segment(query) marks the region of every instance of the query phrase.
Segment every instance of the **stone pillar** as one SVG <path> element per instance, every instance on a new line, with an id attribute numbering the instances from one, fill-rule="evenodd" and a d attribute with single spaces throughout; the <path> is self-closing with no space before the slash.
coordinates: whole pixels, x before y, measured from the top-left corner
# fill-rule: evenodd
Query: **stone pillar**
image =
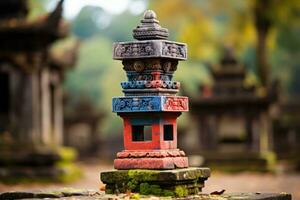
<path id="1" fill-rule="evenodd" d="M 38 74 L 34 73 L 29 74 L 25 74 L 21 72 L 20 75 L 20 81 L 17 88 L 14 98 L 14 104 L 18 106 L 16 106 L 15 115 L 17 115 L 18 121 L 20 123 L 14 125 L 17 130 L 16 132 L 17 136 L 16 136 L 19 140 L 21 144 L 30 145 L 37 145 L 40 140 L 39 136 L 40 130 L 40 113 L 39 106 L 40 102 L 39 95 L 39 81 Z"/>
<path id="2" fill-rule="evenodd" d="M 50 77 L 49 72 L 47 68 L 43 69 L 42 68 L 41 75 L 41 139 L 43 144 L 47 144 L 46 145 L 51 143 L 51 117 L 50 98 L 50 89 L 49 91 Z"/>
<path id="3" fill-rule="evenodd" d="M 252 132 L 251 137 L 252 137 L 251 142 L 251 150 L 255 152 L 255 153 L 259 153 L 261 148 L 260 143 L 261 142 L 260 139 L 260 122 L 259 117 L 255 117 L 257 118 L 252 118 L 251 123 L 251 125 L 252 129 L 251 127 Z"/>
<path id="4" fill-rule="evenodd" d="M 59 83 L 55 85 L 54 92 L 54 123 L 53 130 L 55 145 L 59 145 L 58 146 L 62 145 L 63 139 L 63 92 L 62 83 L 59 82 Z"/>
<path id="5" fill-rule="evenodd" d="M 51 115 L 50 119 L 51 123 L 51 136 L 53 144 L 54 145 L 60 146 L 62 144 L 63 138 L 63 90 L 62 85 L 59 74 L 57 72 L 53 71 L 52 71 L 50 75 L 51 75 L 51 81 L 48 87 L 50 88 L 50 99 Z"/>
<path id="6" fill-rule="evenodd" d="M 249 115 L 245 117 L 245 127 L 247 139 L 246 141 L 247 143 L 247 148 L 253 152 L 255 153 L 259 153 L 260 151 L 260 128 L 259 119 L 259 115 L 256 117 L 252 115 Z"/>
<path id="7" fill-rule="evenodd" d="M 268 152 L 270 149 L 270 142 L 269 144 L 270 137 L 269 139 L 270 131 L 270 126 L 268 116 L 266 112 L 262 112 L 260 116 L 260 152 L 263 153 Z"/>

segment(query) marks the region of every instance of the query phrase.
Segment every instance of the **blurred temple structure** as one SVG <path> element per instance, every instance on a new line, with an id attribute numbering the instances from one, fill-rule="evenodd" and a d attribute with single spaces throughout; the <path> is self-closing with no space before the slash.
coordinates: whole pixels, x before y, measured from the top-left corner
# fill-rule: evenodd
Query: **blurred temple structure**
<path id="1" fill-rule="evenodd" d="M 224 54 L 218 65 L 210 67 L 214 82 L 212 89 L 206 86 L 202 87 L 201 96 L 191 99 L 191 113 L 198 127 L 197 128 L 198 143 L 197 148 L 193 150 L 203 156 L 204 156 L 205 162 L 209 167 L 232 171 L 247 170 L 258 170 L 262 171 L 269 170 L 275 158 L 272 152 L 272 126 L 269 114 L 271 104 L 276 99 L 273 92 L 268 90 L 265 94 L 261 95 L 256 94 L 257 86 L 245 86 L 246 69 L 243 65 L 237 61 L 231 48 L 225 48 Z"/>
<path id="2" fill-rule="evenodd" d="M 278 159 L 288 161 L 292 165 L 291 167 L 297 170 L 300 170 L 300 148 L 299 144 L 300 140 L 300 97 L 298 96 L 293 96 L 292 98 L 282 99 L 280 100 L 279 109 L 279 113 L 278 117 L 274 121 L 273 125 L 274 133 L 273 140 L 274 138 L 274 150 L 276 153 Z"/>
<path id="3" fill-rule="evenodd" d="M 55 9 L 49 14 L 32 21 L 26 20 L 29 9 L 27 0 L 2 0 L 0 3 L 0 180 L 19 178 L 23 179 L 28 178 L 32 179 L 37 178 L 62 178 L 66 173 L 63 166 L 58 167 L 57 163 L 64 159 L 71 160 L 74 155 L 72 151 L 67 149 L 62 148 L 63 132 L 63 109 L 62 100 L 63 94 L 62 83 L 65 70 L 72 67 L 76 59 L 75 52 L 70 51 L 67 60 L 66 56 L 62 55 L 63 59 L 52 56 L 51 49 L 52 44 L 56 41 L 67 36 L 67 28 L 62 23 L 62 7 L 63 1 L 59 1 Z"/>
<path id="4" fill-rule="evenodd" d="M 103 139 L 99 133 L 98 128 L 101 124 L 105 116 L 104 112 L 96 108 L 89 99 L 85 98 L 81 98 L 78 103 L 71 108 L 65 109 L 64 114 L 64 144 L 73 148 L 77 151 L 80 157 L 81 158 L 94 156 L 98 156 L 99 154 L 103 155 Z M 65 95 L 65 102 L 68 103 L 69 99 L 68 95 Z"/>

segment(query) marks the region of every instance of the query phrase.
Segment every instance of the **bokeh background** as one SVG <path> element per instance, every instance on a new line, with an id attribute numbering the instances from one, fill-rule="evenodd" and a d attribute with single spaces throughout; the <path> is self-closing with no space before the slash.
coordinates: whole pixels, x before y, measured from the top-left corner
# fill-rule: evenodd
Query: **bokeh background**
<path id="1" fill-rule="evenodd" d="M 280 96 L 284 99 L 295 99 L 299 93 L 299 81 L 297 77 L 299 73 L 299 1 L 291 0 L 284 2 L 273 0 L 263 3 L 259 1 L 240 1 L 236 0 L 228 1 L 217 0 L 213 1 L 195 0 L 186 1 L 176 0 L 171 2 L 166 0 L 160 1 L 131 1 L 119 2 L 85 1 L 65 1 L 64 14 L 71 27 L 71 36 L 67 40 L 79 39 L 81 43 L 78 60 L 74 69 L 66 76 L 65 85 L 65 90 L 69 100 L 66 106 L 66 112 L 74 110 L 74 106 L 86 101 L 91 103 L 93 108 L 104 114 L 98 127 L 99 134 L 104 138 L 119 137 L 122 131 L 121 119 L 115 115 L 111 113 L 111 97 L 122 95 L 119 82 L 126 79 L 120 62 L 111 60 L 112 42 L 133 40 L 132 31 L 139 22 L 145 9 L 154 9 L 157 13 L 162 26 L 167 27 L 170 32 L 170 39 L 187 43 L 189 52 L 188 61 L 181 63 L 174 78 L 182 83 L 185 92 L 191 97 L 196 97 L 201 95 L 199 88 L 203 85 L 212 85 L 212 78 L 208 66 L 218 63 L 222 55 L 224 46 L 231 46 L 234 50 L 240 63 L 246 64 L 247 73 L 244 85 L 266 86 L 266 82 L 270 83 L 276 80 L 280 82 Z M 51 5 L 55 5 L 54 1 L 32 1 L 37 11 L 51 9 Z M 188 115 L 184 114 L 179 120 L 179 126 L 185 128 L 190 126 Z M 263 34 L 262 38 L 258 38 L 259 32 Z M 257 52 L 258 45 L 262 52 Z"/>

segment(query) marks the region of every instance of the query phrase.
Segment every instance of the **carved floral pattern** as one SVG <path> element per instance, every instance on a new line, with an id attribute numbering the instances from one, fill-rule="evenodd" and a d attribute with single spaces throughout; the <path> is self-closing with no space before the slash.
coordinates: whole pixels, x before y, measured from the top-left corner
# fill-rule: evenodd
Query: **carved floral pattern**
<path id="1" fill-rule="evenodd" d="M 180 111 L 184 111 L 182 110 L 187 111 L 188 109 L 188 98 L 186 97 L 165 97 L 164 110 L 173 111 L 177 110 Z"/>
<path id="2" fill-rule="evenodd" d="M 188 111 L 188 98 L 186 97 L 172 96 L 140 96 L 136 97 L 123 97 L 113 98 L 113 112 L 151 112 L 170 111 L 174 111 L 179 112 Z"/>
<path id="3" fill-rule="evenodd" d="M 169 42 L 163 42 L 163 46 L 162 55 L 170 56 L 175 57 L 182 58 L 186 58 L 186 50 L 185 45 L 180 45 L 175 43 Z"/>
<path id="4" fill-rule="evenodd" d="M 176 71 L 178 63 L 178 61 L 162 59 L 146 59 L 142 60 L 137 60 L 139 61 L 133 60 L 124 60 L 122 63 L 124 67 L 123 68 L 124 70 L 128 72 L 132 72 L 134 71 L 139 73 L 143 73 L 144 70 L 151 71 L 162 71 L 166 73 L 174 73 L 174 71 Z"/>
<path id="5" fill-rule="evenodd" d="M 149 56 L 154 55 L 154 51 L 153 48 L 152 43 L 148 42 L 149 43 L 133 43 L 121 44 L 117 44 L 115 48 L 114 53 L 116 57 L 128 57 L 145 56 Z"/>
<path id="6" fill-rule="evenodd" d="M 129 97 L 131 98 L 117 98 L 113 99 L 113 111 L 120 112 L 140 111 L 145 111 L 160 110 L 160 103 L 158 98 L 150 97 L 141 97 L 133 98 Z"/>
<path id="7" fill-rule="evenodd" d="M 150 58 L 148 57 L 156 58 L 154 57 L 168 58 L 178 60 L 185 60 L 187 57 L 187 49 L 185 44 L 178 43 L 170 41 L 158 40 L 150 40 L 146 42 L 145 41 L 141 42 L 115 43 L 114 50 L 114 57 L 115 59 L 119 59 L 142 58 Z"/>
<path id="8" fill-rule="evenodd" d="M 171 75 L 173 74 L 160 74 L 158 78 L 156 75 L 149 74 L 143 73 L 145 74 L 128 73 L 127 74 L 128 80 L 131 81 L 147 81 L 158 80 L 167 81 L 171 81 L 173 76 Z"/>
<path id="9" fill-rule="evenodd" d="M 123 89 L 136 89 L 153 88 L 158 88 L 175 89 L 179 89 L 180 87 L 180 82 L 174 81 L 167 81 L 157 80 L 153 80 L 151 81 L 135 81 L 121 82 L 121 85 Z"/>
<path id="10" fill-rule="evenodd" d="M 178 149 L 166 150 L 150 151 L 124 151 L 117 153 L 117 158 L 142 158 L 146 157 L 151 158 L 156 158 L 173 157 L 180 157 L 185 156 L 185 153 L 182 151 Z"/>

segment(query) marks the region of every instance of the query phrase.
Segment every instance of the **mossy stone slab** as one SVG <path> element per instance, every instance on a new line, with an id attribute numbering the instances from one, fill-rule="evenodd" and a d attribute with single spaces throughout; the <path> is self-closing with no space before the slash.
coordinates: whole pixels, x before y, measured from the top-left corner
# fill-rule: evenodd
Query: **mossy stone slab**
<path id="1" fill-rule="evenodd" d="M 87 190 L 68 188 L 61 188 L 63 189 L 55 190 L 47 190 L 27 191 L 15 191 L 0 193 L 0 200 L 5 199 L 5 200 L 22 199 L 45 199 L 45 198 L 49 199 L 53 199 L 53 198 L 57 199 L 61 198 L 63 199 L 66 197 L 72 197 L 74 198 L 72 199 L 77 199 L 73 197 L 83 196 L 94 196 L 99 193 L 98 192 L 93 190 Z"/>
<path id="2" fill-rule="evenodd" d="M 187 181 L 191 180 L 202 179 L 206 180 L 210 175 L 210 169 L 208 168 L 182 168 L 184 169 L 164 170 L 116 170 L 104 172 L 101 173 L 100 178 L 101 176 L 101 181 L 104 183 L 114 184 L 114 183 L 127 181 L 134 178 L 136 180 L 140 182 L 170 182 L 175 181 L 173 182 L 182 181 Z"/>
<path id="3" fill-rule="evenodd" d="M 196 194 L 204 188 L 204 183 L 210 175 L 210 168 L 182 168 L 184 169 L 162 170 L 135 170 L 116 170 L 104 172 L 101 173 L 101 181 L 106 184 L 106 193 L 110 194 L 114 194 L 132 192 L 137 192 L 146 195 L 171 196 L 184 197 L 192 194 Z"/>

